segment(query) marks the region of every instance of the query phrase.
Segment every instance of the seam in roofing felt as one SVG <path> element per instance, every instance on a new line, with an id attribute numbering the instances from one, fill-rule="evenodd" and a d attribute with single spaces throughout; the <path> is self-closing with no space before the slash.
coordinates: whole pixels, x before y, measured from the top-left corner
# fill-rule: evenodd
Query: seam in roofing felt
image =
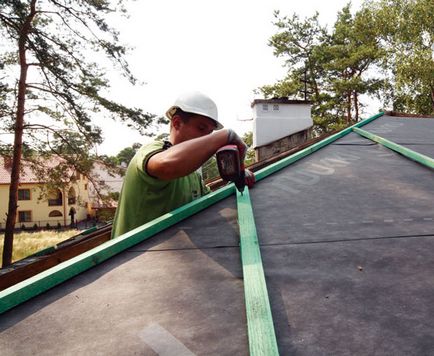
<path id="1" fill-rule="evenodd" d="M 268 243 L 260 244 L 261 247 L 286 246 L 307 245 L 313 244 L 312 245 L 316 244 L 333 243 L 347 243 L 365 241 L 370 241 L 394 239 L 403 239 L 426 238 L 434 238 L 434 233 L 431 234 L 423 234 L 407 235 L 383 236 L 360 238 L 342 239 L 324 240 L 302 241 L 298 242 L 278 243 Z"/>
<path id="2" fill-rule="evenodd" d="M 259 247 L 285 246 L 298 245 L 314 244 L 347 242 L 376 240 L 389 239 L 419 238 L 434 237 L 434 232 L 432 233 L 423 234 L 401 235 L 397 235 L 381 236 L 361 238 L 342 239 L 324 240 L 319 240 L 278 243 L 280 242 L 272 243 L 259 243 Z M 146 251 L 148 253 L 157 252 L 180 251 L 191 251 L 204 250 L 227 249 L 237 249 L 241 246 L 237 245 L 224 245 L 220 246 L 204 247 L 176 248 L 157 249 L 147 250 L 138 250 L 130 249 L 125 252 L 132 253 L 141 253 Z"/>
<path id="3" fill-rule="evenodd" d="M 434 159 L 430 157 L 424 155 L 405 147 L 388 140 L 380 136 L 376 135 L 364 130 L 357 128 L 353 128 L 353 131 L 362 136 L 380 144 L 398 153 L 429 168 L 434 169 Z"/>
<path id="4" fill-rule="evenodd" d="M 145 240 L 159 232 L 231 195 L 235 192 L 235 187 L 232 183 L 220 189 L 179 208 L 112 240 L 106 242 L 86 252 L 6 289 L 0 292 L 0 314 L 38 295 L 63 282 L 89 269 L 123 251 Z M 385 114 L 382 112 L 343 130 L 307 148 L 281 160 L 255 173 L 256 180 L 260 180 L 273 173 L 314 152 L 351 132 L 353 127 L 360 127 Z"/>
<path id="5" fill-rule="evenodd" d="M 237 192 L 237 205 L 240 235 L 240 247 L 243 275 L 243 280 L 247 321 L 248 336 L 250 355 L 267 355 L 271 356 L 279 354 L 269 299 L 256 229 L 249 193 L 249 189 L 246 186 L 243 193 Z"/>

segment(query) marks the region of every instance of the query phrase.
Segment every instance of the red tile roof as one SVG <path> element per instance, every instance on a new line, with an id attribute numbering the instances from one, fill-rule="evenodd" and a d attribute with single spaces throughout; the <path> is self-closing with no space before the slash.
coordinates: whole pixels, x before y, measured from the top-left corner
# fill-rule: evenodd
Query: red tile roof
<path id="1" fill-rule="evenodd" d="M 36 175 L 33 171 L 29 163 L 25 161 L 22 161 L 22 164 L 20 176 L 20 184 L 31 183 L 37 183 L 42 182 Z M 10 159 L 4 157 L 0 157 L 0 184 L 10 184 L 11 180 L 11 171 L 12 167 L 11 164 Z M 41 162 L 48 167 L 55 167 L 60 163 L 60 158 L 53 157 L 52 159 Z"/>

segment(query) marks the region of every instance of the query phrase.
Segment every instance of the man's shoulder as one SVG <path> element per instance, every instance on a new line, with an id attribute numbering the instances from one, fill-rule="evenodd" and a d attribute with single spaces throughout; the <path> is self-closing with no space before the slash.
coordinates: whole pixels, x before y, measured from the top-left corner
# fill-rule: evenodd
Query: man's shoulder
<path id="1" fill-rule="evenodd" d="M 155 140 L 141 146 L 139 150 L 139 152 L 150 152 L 157 149 L 162 149 L 164 145 L 164 141 L 159 140 Z"/>
<path id="2" fill-rule="evenodd" d="M 143 178 L 148 176 L 146 169 L 147 161 L 154 155 L 164 150 L 165 149 L 164 145 L 164 141 L 158 140 L 153 141 L 145 144 L 138 150 L 133 158 L 130 163 L 127 171 L 127 175 L 129 173 L 134 175 L 139 174 L 139 175 L 144 174 Z"/>
<path id="3" fill-rule="evenodd" d="M 148 156 L 152 155 L 164 149 L 164 142 L 160 140 L 155 140 L 153 141 L 145 144 L 137 151 L 133 160 L 138 160 L 140 165 L 143 161 L 143 160 L 148 158 Z"/>

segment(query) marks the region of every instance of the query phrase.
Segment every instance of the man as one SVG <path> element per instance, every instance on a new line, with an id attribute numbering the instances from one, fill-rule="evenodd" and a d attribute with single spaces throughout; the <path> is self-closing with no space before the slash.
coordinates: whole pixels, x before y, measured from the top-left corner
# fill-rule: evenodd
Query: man
<path id="1" fill-rule="evenodd" d="M 196 199 L 209 192 L 209 188 L 205 187 L 200 176 L 196 171 L 221 147 L 228 144 L 237 145 L 243 160 L 248 147 L 233 130 L 225 129 L 218 120 L 218 114 L 216 104 L 207 96 L 199 92 L 190 92 L 180 95 L 172 107 L 165 113 L 170 120 L 170 133 L 168 141 L 155 141 L 149 144 L 142 146 L 131 161 L 127 169 L 112 229 L 112 238 L 119 236 L 141 225 Z M 251 187 L 254 183 L 254 174 L 246 170 L 246 183 Z"/>

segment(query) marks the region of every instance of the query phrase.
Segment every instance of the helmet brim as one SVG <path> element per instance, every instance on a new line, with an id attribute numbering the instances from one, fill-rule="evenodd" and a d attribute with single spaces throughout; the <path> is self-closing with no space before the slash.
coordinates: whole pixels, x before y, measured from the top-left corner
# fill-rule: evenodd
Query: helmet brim
<path id="1" fill-rule="evenodd" d="M 215 123 L 216 127 L 216 130 L 219 130 L 225 127 L 219 122 L 203 113 L 198 112 L 195 112 L 190 114 L 200 115 L 205 117 L 211 120 Z M 166 117 L 170 120 L 172 120 L 173 116 L 178 108 L 182 110 L 183 109 L 177 106 L 173 106 L 166 111 Z M 189 111 L 184 111 L 187 112 Z"/>

